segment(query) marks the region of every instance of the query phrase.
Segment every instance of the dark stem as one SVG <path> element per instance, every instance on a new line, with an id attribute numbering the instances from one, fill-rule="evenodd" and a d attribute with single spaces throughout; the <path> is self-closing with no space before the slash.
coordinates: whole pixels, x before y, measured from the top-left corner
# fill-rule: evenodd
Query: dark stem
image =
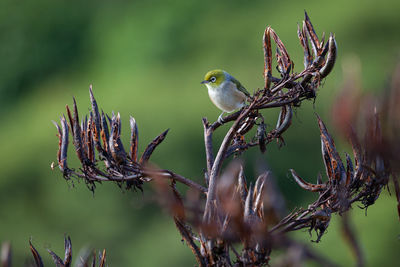
<path id="1" fill-rule="evenodd" d="M 213 214 L 212 210 L 214 210 L 212 203 L 216 200 L 216 190 L 217 178 L 219 174 L 223 161 L 226 158 L 225 155 L 232 140 L 235 134 L 238 129 L 243 118 L 245 118 L 249 114 L 252 109 L 254 105 L 255 101 L 253 101 L 250 106 L 245 109 L 241 110 L 239 117 L 237 118 L 235 122 L 231 127 L 225 137 L 220 147 L 211 170 L 209 178 L 209 186 L 206 204 L 204 213 L 203 220 L 207 221 L 211 218 Z"/>
<path id="2" fill-rule="evenodd" d="M 203 193 L 207 193 L 207 188 L 204 187 L 191 180 L 180 175 L 172 172 L 168 170 L 156 170 L 146 168 L 142 170 L 143 175 L 146 176 L 154 177 L 167 178 L 172 179 L 186 185 Z"/>
<path id="3" fill-rule="evenodd" d="M 213 147 L 212 142 L 212 136 L 213 132 L 210 127 L 209 124 L 208 120 L 205 118 L 203 118 L 202 121 L 203 121 L 204 133 L 204 138 L 206 154 L 207 168 L 208 177 L 209 177 L 211 172 L 212 167 L 214 163 Z M 208 182 L 208 178 L 206 179 Z"/>
<path id="4" fill-rule="evenodd" d="M 342 232 L 344 236 L 345 242 L 346 240 L 351 249 L 356 260 L 357 264 L 358 267 L 362 267 L 365 266 L 365 259 L 361 248 L 359 244 L 354 230 L 350 223 L 350 217 L 348 212 L 346 212 L 342 214 L 341 224 L 342 226 Z"/>

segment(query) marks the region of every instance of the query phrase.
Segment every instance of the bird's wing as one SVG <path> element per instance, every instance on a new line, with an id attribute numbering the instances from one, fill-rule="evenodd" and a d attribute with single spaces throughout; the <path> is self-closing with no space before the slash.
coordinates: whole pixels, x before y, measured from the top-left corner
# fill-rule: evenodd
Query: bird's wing
<path id="1" fill-rule="evenodd" d="M 248 97 L 250 97 L 250 94 L 249 93 L 244 86 L 242 86 L 240 82 L 233 77 L 231 75 L 232 82 L 236 84 L 238 90 L 245 94 Z"/>

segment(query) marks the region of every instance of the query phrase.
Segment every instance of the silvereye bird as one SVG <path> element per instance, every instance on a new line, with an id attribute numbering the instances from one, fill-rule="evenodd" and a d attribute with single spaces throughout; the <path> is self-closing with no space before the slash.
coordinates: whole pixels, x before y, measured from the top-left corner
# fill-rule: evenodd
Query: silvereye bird
<path id="1" fill-rule="evenodd" d="M 217 69 L 210 71 L 206 74 L 204 79 L 201 83 L 206 85 L 208 89 L 208 93 L 211 100 L 217 107 L 223 111 L 217 120 L 223 123 L 222 118 L 224 112 L 231 112 L 244 106 L 247 98 L 250 98 L 250 94 L 248 92 L 241 84 L 241 83 L 228 73 L 225 71 Z"/>

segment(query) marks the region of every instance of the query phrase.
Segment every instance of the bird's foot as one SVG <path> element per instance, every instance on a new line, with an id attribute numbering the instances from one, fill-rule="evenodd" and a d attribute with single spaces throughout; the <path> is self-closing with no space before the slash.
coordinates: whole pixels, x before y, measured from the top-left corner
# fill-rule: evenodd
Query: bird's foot
<path id="1" fill-rule="evenodd" d="M 219 116 L 217 121 L 219 122 L 217 123 L 224 124 L 225 122 L 225 120 L 223 118 L 224 112 L 219 115 L 221 116 Z"/>

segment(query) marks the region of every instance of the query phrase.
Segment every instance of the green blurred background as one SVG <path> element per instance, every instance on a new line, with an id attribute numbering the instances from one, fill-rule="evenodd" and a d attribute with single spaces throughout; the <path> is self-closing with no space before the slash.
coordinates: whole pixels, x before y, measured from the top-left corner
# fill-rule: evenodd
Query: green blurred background
<path id="1" fill-rule="evenodd" d="M 248 176 L 252 178 L 258 161 L 266 160 L 276 176 L 289 208 L 304 204 L 317 196 L 300 190 L 288 175 L 288 168 L 294 168 L 302 176 L 311 181 L 315 180 L 317 173 L 323 172 L 318 129 L 313 112 L 318 112 L 330 126 L 330 107 L 342 84 L 341 61 L 353 53 L 360 57 L 363 73 L 363 87 L 379 92 L 397 61 L 400 49 L 400 2 L 394 0 L 368 1 L 212 1 L 57 1 L 48 0 L 24 1 L 2 0 L 0 4 L 0 136 L 2 152 L 0 156 L 0 241 L 12 241 L 15 266 L 20 266 L 29 257 L 28 240 L 30 236 L 47 264 L 51 261 L 45 249 L 49 248 L 62 255 L 64 233 L 71 235 L 75 256 L 84 245 L 106 250 L 109 266 L 193 266 L 195 262 L 190 250 L 182 243 L 171 219 L 156 205 L 150 203 L 151 188 L 146 184 L 144 193 L 123 192 L 114 184 L 99 185 L 94 196 L 82 182 L 73 186 L 62 179 L 61 173 L 50 169 L 51 162 L 56 160 L 57 138 L 51 120 L 57 120 L 75 95 L 82 115 L 89 110 L 88 86 L 92 82 L 98 103 L 105 112 L 120 111 L 124 125 L 123 137 L 127 142 L 129 114 L 138 121 L 141 151 L 150 140 L 167 128 L 172 128 L 164 142 L 151 159 L 163 168 L 168 168 L 202 183 L 202 171 L 205 166 L 201 118 L 216 119 L 220 112 L 209 101 L 206 89 L 200 83 L 205 72 L 214 68 L 223 68 L 236 77 L 251 91 L 261 87 L 263 67 L 262 34 L 267 25 L 271 25 L 279 35 L 296 63 L 295 72 L 302 69 L 302 54 L 295 30 L 306 8 L 319 36 L 323 31 L 335 33 L 339 49 L 337 66 L 321 88 L 315 103 L 307 102 L 297 109 L 292 127 L 285 135 L 286 145 L 280 149 L 273 143 L 264 156 L 255 150 L 248 153 L 246 164 Z M 367 217 L 364 210 L 353 208 L 353 219 L 369 266 L 396 266 L 400 249 L 399 230 L 395 199 L 385 191 L 374 206 L 369 207 Z M 320 244 L 311 243 L 307 232 L 298 232 L 296 236 L 342 266 L 353 265 L 353 258 L 341 237 L 336 215 Z M 266 110 L 265 115 L 271 126 L 275 123 L 276 112 Z M 340 152 L 349 151 L 348 146 L 336 135 Z M 75 155 L 71 152 L 70 164 L 76 164 Z M 216 142 L 221 141 L 222 134 L 216 134 Z"/>

